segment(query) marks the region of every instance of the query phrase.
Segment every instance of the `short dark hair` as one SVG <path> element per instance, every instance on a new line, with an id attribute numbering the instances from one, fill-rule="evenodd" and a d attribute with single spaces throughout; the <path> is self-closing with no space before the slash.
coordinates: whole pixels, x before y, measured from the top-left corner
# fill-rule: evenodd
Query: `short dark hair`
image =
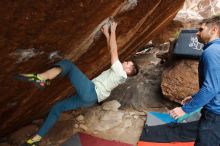
<path id="1" fill-rule="evenodd" d="M 202 24 L 208 24 L 206 25 L 211 24 L 212 25 L 213 24 L 217 25 L 220 31 L 220 15 L 216 15 L 209 18 L 205 19 L 204 19 L 199 23 Z"/>
<path id="2" fill-rule="evenodd" d="M 133 67 L 131 73 L 127 74 L 129 77 L 137 75 L 139 71 L 139 68 L 137 64 L 134 60 L 131 60 L 132 64 L 133 62 Z"/>

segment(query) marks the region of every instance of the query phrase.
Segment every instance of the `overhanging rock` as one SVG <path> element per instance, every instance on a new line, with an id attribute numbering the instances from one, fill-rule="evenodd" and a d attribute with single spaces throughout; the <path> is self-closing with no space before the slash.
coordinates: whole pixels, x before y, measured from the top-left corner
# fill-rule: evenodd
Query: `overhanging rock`
<path id="1" fill-rule="evenodd" d="M 0 102 L 1 105 L 0 110 L 0 136 L 3 136 L 24 125 L 30 122 L 34 119 L 44 116 L 55 102 L 64 98 L 73 92 L 69 82 L 65 79 L 58 79 L 52 82 L 52 85 L 43 91 L 41 91 L 25 83 L 14 80 L 13 75 L 19 73 L 39 72 L 43 71 L 52 65 L 55 61 L 63 56 L 73 61 L 87 74 L 89 78 L 92 78 L 108 67 L 110 64 L 109 55 L 104 38 L 99 30 L 102 25 L 112 16 L 119 23 L 117 31 L 117 39 L 119 50 L 120 58 L 125 59 L 139 48 L 144 46 L 153 36 L 161 31 L 174 17 L 183 4 L 184 0 L 130 0 L 119 0 L 115 1 L 103 0 L 84 1 L 80 0 L 75 1 L 69 0 L 38 1 L 32 0 L 17 0 L 15 1 L 1 0 L 0 17 L 0 55 L 1 53 L 0 62 L 1 66 L 0 75 L 0 91 L 1 95 Z"/>

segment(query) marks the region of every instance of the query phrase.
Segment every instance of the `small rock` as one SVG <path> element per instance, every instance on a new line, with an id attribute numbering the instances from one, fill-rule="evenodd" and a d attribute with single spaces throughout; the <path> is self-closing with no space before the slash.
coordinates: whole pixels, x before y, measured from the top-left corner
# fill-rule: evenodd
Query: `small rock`
<path id="1" fill-rule="evenodd" d="M 111 100 L 113 101 L 106 102 L 105 101 L 102 105 L 103 110 L 110 111 L 118 111 L 118 108 L 122 105 L 116 100 Z"/>
<path id="2" fill-rule="evenodd" d="M 76 128 L 79 128 L 79 125 L 78 124 L 74 124 L 75 129 Z"/>
<path id="3" fill-rule="evenodd" d="M 80 124 L 79 127 L 80 128 L 84 130 L 85 131 L 89 130 L 88 129 L 88 127 L 86 125 Z"/>
<path id="4" fill-rule="evenodd" d="M 138 119 L 138 116 L 136 115 L 134 115 L 134 119 Z"/>
<path id="5" fill-rule="evenodd" d="M 79 120 L 79 122 L 84 120 L 84 116 L 83 115 L 79 115 L 76 119 L 78 122 Z"/>
<path id="6" fill-rule="evenodd" d="M 131 116 L 135 115 L 135 112 L 129 112 L 130 117 Z"/>

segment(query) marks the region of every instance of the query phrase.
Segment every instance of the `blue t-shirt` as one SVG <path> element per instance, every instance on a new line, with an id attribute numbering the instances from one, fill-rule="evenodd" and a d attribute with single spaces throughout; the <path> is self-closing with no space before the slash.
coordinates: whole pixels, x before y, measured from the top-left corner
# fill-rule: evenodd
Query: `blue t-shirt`
<path id="1" fill-rule="evenodd" d="M 184 105 L 183 105 L 182 109 L 187 113 L 193 112 L 194 111 L 199 108 L 203 107 L 208 110 L 217 114 L 220 114 L 220 39 L 213 40 L 215 41 L 210 42 L 204 46 L 203 50 L 204 50 L 200 59 L 198 71 L 199 73 L 199 83 L 200 89 L 197 93 L 192 96 L 192 100 Z"/>

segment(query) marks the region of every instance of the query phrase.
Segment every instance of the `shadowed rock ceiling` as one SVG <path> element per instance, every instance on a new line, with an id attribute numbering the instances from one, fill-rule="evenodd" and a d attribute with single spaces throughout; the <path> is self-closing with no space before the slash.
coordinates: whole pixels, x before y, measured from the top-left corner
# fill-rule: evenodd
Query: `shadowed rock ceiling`
<path id="1" fill-rule="evenodd" d="M 118 22 L 117 37 L 119 52 L 121 60 L 128 58 L 137 49 L 144 46 L 153 36 L 161 31 L 174 17 L 183 4 L 184 0 L 117 0 L 113 1 L 107 0 L 22 0 L 0 0 L 0 19 L 0 76 L 0 91 L 1 95 L 0 102 L 0 136 L 3 136 L 24 125 L 37 118 L 44 116 L 55 102 L 64 98 L 73 93 L 73 89 L 67 79 L 57 79 L 52 81 L 52 85 L 42 91 L 27 83 L 17 81 L 13 78 L 14 74 L 19 73 L 42 72 L 52 65 L 55 61 L 63 57 L 73 61 L 87 74 L 89 78 L 92 78 L 107 68 L 110 64 L 110 58 L 104 37 L 100 31 L 100 27 L 112 17 Z"/>

